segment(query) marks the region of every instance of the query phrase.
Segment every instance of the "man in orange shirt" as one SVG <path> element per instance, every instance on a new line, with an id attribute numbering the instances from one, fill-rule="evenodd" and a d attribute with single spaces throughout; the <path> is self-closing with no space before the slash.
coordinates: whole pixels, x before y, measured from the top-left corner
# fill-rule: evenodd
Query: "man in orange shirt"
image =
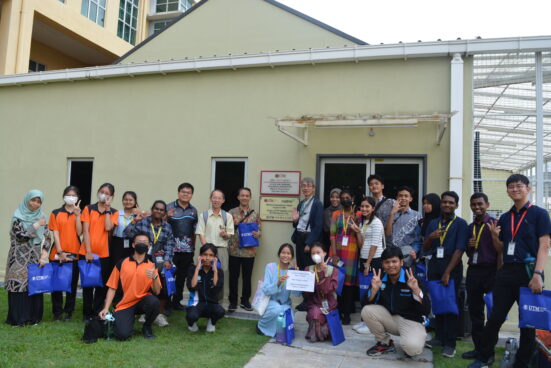
<path id="1" fill-rule="evenodd" d="M 157 297 L 161 290 L 161 282 L 154 263 L 148 259 L 147 254 L 150 247 L 149 234 L 139 233 L 134 236 L 132 244 L 134 251 L 133 255 L 119 261 L 114 268 L 107 283 L 108 289 L 104 309 L 99 312 L 99 316 L 104 320 L 114 299 L 115 299 L 114 326 L 115 337 L 120 340 L 125 340 L 132 336 L 135 314 L 145 314 L 145 322 L 142 328 L 142 333 L 147 340 L 155 337 L 152 330 L 152 324 L 159 313 L 160 303 Z"/>

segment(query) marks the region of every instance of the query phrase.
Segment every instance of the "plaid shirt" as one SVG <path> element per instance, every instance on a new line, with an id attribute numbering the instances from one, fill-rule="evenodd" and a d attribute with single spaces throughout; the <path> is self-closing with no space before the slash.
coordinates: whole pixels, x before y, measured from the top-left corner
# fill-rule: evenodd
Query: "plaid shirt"
<path id="1" fill-rule="evenodd" d="M 124 231 L 124 237 L 132 239 L 137 233 L 143 232 L 148 234 L 152 247 L 149 253 L 154 254 L 158 252 L 164 252 L 164 260 L 171 262 L 173 257 L 175 244 L 171 225 L 164 220 L 161 225 L 161 232 L 157 241 L 154 245 L 154 234 L 151 226 L 152 222 L 151 217 L 147 217 L 138 222 L 129 224 Z M 154 227 L 156 234 L 159 230 L 159 227 Z"/>

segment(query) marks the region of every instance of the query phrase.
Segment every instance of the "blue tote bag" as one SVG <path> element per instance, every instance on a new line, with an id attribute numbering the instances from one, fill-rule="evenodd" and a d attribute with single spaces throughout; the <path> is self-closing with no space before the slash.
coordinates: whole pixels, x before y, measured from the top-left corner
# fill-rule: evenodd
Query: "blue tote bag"
<path id="1" fill-rule="evenodd" d="M 518 328 L 532 328 L 551 331 L 551 291 L 543 290 L 542 294 L 533 294 L 529 288 L 521 287 L 520 290 L 520 303 L 519 307 L 520 315 Z"/>
<path id="2" fill-rule="evenodd" d="M 255 222 L 251 223 L 241 223 L 238 225 L 239 239 L 239 248 L 255 247 L 259 247 L 259 241 L 253 235 L 253 231 L 258 233 L 258 223 Z"/>
<path id="3" fill-rule="evenodd" d="M 453 314 L 458 315 L 459 313 L 455 295 L 454 280 L 450 279 L 447 287 L 443 285 L 440 280 L 427 281 L 427 286 L 431 298 L 432 310 L 435 315 L 446 314 Z"/>
<path id="4" fill-rule="evenodd" d="M 52 264 L 48 263 L 41 268 L 38 267 L 38 264 L 28 264 L 28 294 L 29 296 L 37 294 L 48 293 L 52 292 L 52 285 L 53 271 Z"/>
<path id="5" fill-rule="evenodd" d="M 86 262 L 86 260 L 79 260 L 78 263 L 79 273 L 80 271 L 81 286 L 82 288 L 95 287 L 103 287 L 103 283 L 100 259 L 95 257 L 92 262 Z"/>
<path id="6" fill-rule="evenodd" d="M 418 263 L 415 265 L 416 271 L 415 269 L 416 273 L 418 280 L 419 280 L 423 282 L 427 281 L 427 278 L 426 265 L 422 263 Z"/>
<path id="7" fill-rule="evenodd" d="M 360 272 L 358 276 L 358 280 L 360 296 L 360 301 L 363 300 L 365 294 L 366 295 L 370 287 L 372 278 L 373 278 L 373 273 L 370 272 L 367 277 L 362 273 L 364 272 Z"/>
<path id="8" fill-rule="evenodd" d="M 339 296 L 342 294 L 344 283 L 346 276 L 346 269 L 343 265 L 343 267 L 338 267 L 338 286 L 336 291 Z"/>
<path id="9" fill-rule="evenodd" d="M 285 332 L 286 336 L 286 344 L 291 346 L 295 336 L 294 321 L 291 308 L 288 308 L 285 312 L 285 323 L 286 328 Z"/>
<path id="10" fill-rule="evenodd" d="M 167 270 L 165 268 L 165 279 L 167 291 L 167 296 L 172 296 L 176 291 L 176 286 L 174 274 L 176 270 L 176 266 L 172 266 L 171 268 Z"/>
<path id="11" fill-rule="evenodd" d="M 52 263 L 53 270 L 52 289 L 53 292 L 66 292 L 70 293 L 72 290 L 71 286 L 73 274 L 73 262 L 63 263 L 59 263 Z"/>
<path id="12" fill-rule="evenodd" d="M 340 318 L 338 309 L 335 309 L 327 314 L 326 317 L 328 326 L 331 336 L 333 347 L 345 341 L 344 333 Z"/>

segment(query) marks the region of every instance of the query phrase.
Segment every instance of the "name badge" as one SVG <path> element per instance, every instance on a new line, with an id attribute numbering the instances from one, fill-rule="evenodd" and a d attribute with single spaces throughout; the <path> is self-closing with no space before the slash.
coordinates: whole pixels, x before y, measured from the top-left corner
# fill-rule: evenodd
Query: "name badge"
<path id="1" fill-rule="evenodd" d="M 476 252 L 473 254 L 472 263 L 475 264 L 476 264 L 478 260 L 478 252 Z"/>
<path id="2" fill-rule="evenodd" d="M 123 242 L 123 248 L 128 249 L 126 248 L 130 248 L 130 244 L 129 239 L 124 239 Z"/>
<path id="3" fill-rule="evenodd" d="M 437 258 L 442 259 L 440 258 L 444 258 L 444 247 L 438 247 L 437 250 Z"/>
<path id="4" fill-rule="evenodd" d="M 509 242 L 509 243 L 507 251 L 507 255 L 512 256 L 514 256 L 515 252 L 515 245 L 516 245 L 514 241 Z"/>
<path id="5" fill-rule="evenodd" d="M 325 300 L 322 300 L 322 308 L 321 306 L 320 310 L 324 315 L 327 315 L 329 312 L 329 305 L 327 299 L 323 299 Z"/>
<path id="6" fill-rule="evenodd" d="M 342 239 L 341 245 L 343 246 L 347 246 L 348 245 L 349 237 L 350 236 L 343 236 Z"/>
<path id="7" fill-rule="evenodd" d="M 163 263 L 164 261 L 162 256 L 156 256 L 156 263 Z"/>

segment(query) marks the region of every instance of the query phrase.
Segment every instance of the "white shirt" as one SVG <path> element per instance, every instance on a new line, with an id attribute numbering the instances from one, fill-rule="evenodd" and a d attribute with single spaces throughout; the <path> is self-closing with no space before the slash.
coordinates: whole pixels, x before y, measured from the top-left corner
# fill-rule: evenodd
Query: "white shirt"
<path id="1" fill-rule="evenodd" d="M 314 198 L 313 194 L 309 199 L 305 200 L 304 201 L 299 213 L 300 215 L 299 221 L 297 227 L 298 230 L 304 232 L 308 230 L 307 228 L 314 199 Z"/>
<path id="2" fill-rule="evenodd" d="M 361 231 L 364 239 L 363 245 L 361 249 L 360 258 L 367 259 L 369 258 L 369 253 L 372 246 L 377 246 L 377 249 L 374 258 L 379 258 L 383 251 L 383 244 L 384 228 L 382 223 L 380 219 L 375 216 L 370 224 L 365 223 L 362 227 Z"/>

